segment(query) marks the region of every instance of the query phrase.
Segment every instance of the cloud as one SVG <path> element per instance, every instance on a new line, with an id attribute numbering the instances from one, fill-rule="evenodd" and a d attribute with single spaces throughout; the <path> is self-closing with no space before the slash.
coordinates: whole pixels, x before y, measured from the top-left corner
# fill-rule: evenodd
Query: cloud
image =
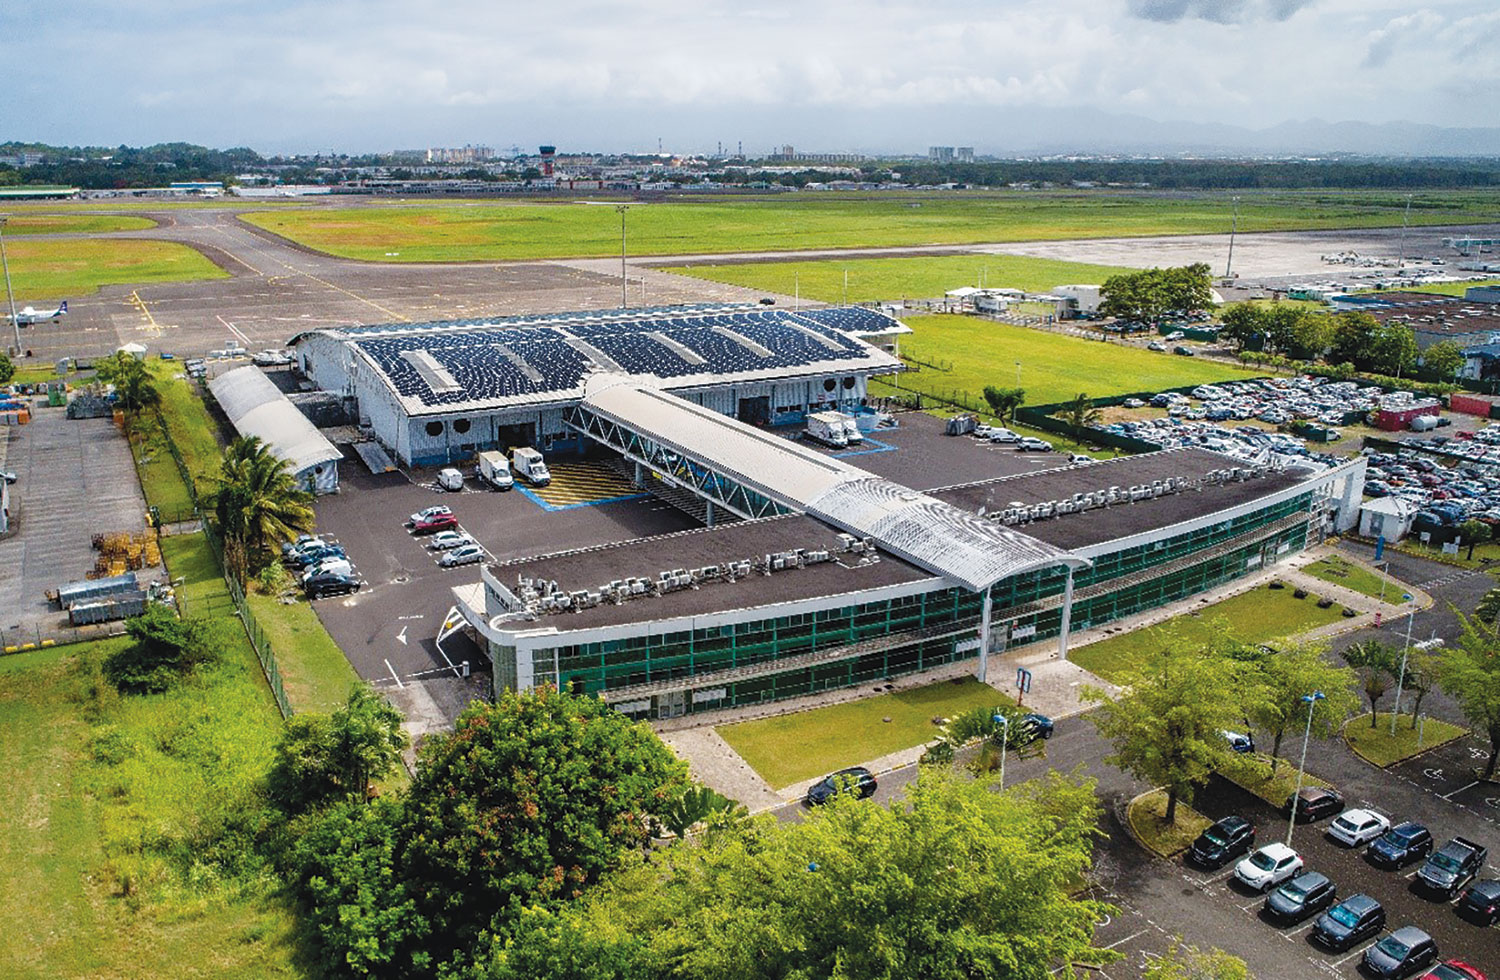
<path id="1" fill-rule="evenodd" d="M 1132 15 L 1139 18 L 1160 23 L 1174 23 L 1194 18 L 1220 24 L 1232 24 L 1268 20 L 1279 22 L 1312 5 L 1317 0 L 1127 0 L 1127 7 Z"/>

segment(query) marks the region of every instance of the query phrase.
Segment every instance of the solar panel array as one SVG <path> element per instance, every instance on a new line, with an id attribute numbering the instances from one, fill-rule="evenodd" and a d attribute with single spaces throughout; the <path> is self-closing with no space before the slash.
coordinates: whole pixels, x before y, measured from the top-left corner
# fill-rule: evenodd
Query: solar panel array
<path id="1" fill-rule="evenodd" d="M 843 334 L 843 330 L 877 330 L 892 323 L 888 317 L 870 310 L 838 309 L 793 312 L 756 307 L 723 306 L 516 318 L 505 320 L 363 328 L 351 330 L 351 340 L 379 366 L 399 394 L 431 407 L 576 391 L 591 368 L 669 379 L 705 374 L 720 375 L 766 373 L 824 365 L 832 372 L 876 357 L 872 348 Z M 435 390 L 408 355 L 423 350 L 459 384 L 456 391 Z M 601 353 L 604 359 L 589 357 L 590 349 Z"/>

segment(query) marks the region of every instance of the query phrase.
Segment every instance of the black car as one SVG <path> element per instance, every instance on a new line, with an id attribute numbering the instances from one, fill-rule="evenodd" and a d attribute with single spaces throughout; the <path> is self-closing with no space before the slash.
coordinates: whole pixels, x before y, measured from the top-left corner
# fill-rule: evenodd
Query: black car
<path id="1" fill-rule="evenodd" d="M 1362 893 L 1347 898 L 1323 914 L 1316 922 L 1310 937 L 1312 941 L 1326 948 L 1336 951 L 1345 950 L 1380 932 L 1386 921 L 1386 913 L 1382 905 L 1372 897 Z"/>
<path id="2" fill-rule="evenodd" d="M 1204 831 L 1189 848 L 1188 859 L 1205 868 L 1216 869 L 1222 867 L 1235 858 L 1252 850 L 1255 843 L 1255 828 L 1247 819 L 1237 816 L 1229 816 L 1221 819 Z"/>
<path id="3" fill-rule="evenodd" d="M 1395 978 L 1404 977 L 1429 966 L 1437 960 L 1438 952 L 1436 944 L 1430 936 L 1416 926 L 1405 926 L 1396 930 L 1365 951 L 1364 966 L 1371 975 L 1382 978 Z"/>
<path id="4" fill-rule="evenodd" d="M 1012 722 L 1009 733 L 1008 746 L 1012 748 L 1019 748 L 1035 741 L 1049 739 L 1054 732 L 1054 723 L 1051 718 L 1037 713 L 1029 713 Z"/>
<path id="5" fill-rule="evenodd" d="M 1296 802 L 1295 815 L 1296 823 L 1310 823 L 1340 812 L 1344 809 L 1345 801 L 1341 794 L 1332 788 L 1322 787 L 1305 787 L 1297 794 L 1288 798 L 1283 807 L 1283 811 L 1291 816 L 1293 812 L 1293 803 Z"/>
<path id="6" fill-rule="evenodd" d="M 1385 834 L 1370 844 L 1365 856 L 1372 865 L 1389 870 L 1396 869 L 1427 857 L 1433 846 L 1433 839 L 1427 827 L 1413 821 L 1406 821 L 1390 828 Z"/>
<path id="7" fill-rule="evenodd" d="M 810 806 L 823 804 L 829 801 L 842 790 L 847 790 L 856 794 L 861 799 L 867 798 L 874 794 L 878 785 L 875 776 L 865 767 L 851 767 L 828 775 L 811 786 L 804 799 L 804 803 Z"/>
<path id="8" fill-rule="evenodd" d="M 1279 923 L 1293 923 L 1298 922 L 1332 905 L 1336 896 L 1336 889 L 1332 881 L 1319 872 L 1304 872 L 1273 891 L 1266 899 L 1263 910 L 1268 917 Z"/>
<path id="9" fill-rule="evenodd" d="M 1034 736 L 1045 740 L 1051 738 L 1055 727 L 1054 722 L 1050 717 L 1033 712 L 1023 716 L 1022 725 L 1034 731 Z"/>
<path id="10" fill-rule="evenodd" d="M 310 599 L 318 599 L 336 595 L 343 595 L 357 592 L 361 587 L 360 580 L 352 576 L 335 573 L 326 573 L 313 576 L 304 583 L 305 594 Z"/>
<path id="11" fill-rule="evenodd" d="M 1500 918 L 1500 880 L 1484 879 L 1473 882 L 1462 894 L 1456 906 L 1458 914 L 1467 919 L 1486 926 L 1494 925 Z"/>

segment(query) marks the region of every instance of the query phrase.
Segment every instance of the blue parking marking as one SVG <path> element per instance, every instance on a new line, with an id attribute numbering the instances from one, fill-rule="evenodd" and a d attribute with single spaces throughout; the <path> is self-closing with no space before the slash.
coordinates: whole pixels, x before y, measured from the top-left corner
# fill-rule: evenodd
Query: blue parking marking
<path id="1" fill-rule="evenodd" d="M 839 458 L 895 451 L 900 447 L 898 447 L 866 436 L 863 440 L 864 444 L 873 446 L 878 448 L 871 448 L 855 450 L 833 454 L 835 457 Z"/>
<path id="2" fill-rule="evenodd" d="M 643 499 L 650 496 L 649 492 L 631 494 L 565 505 L 554 505 L 547 502 L 518 483 L 513 488 L 546 512 L 557 512 L 621 502 Z"/>

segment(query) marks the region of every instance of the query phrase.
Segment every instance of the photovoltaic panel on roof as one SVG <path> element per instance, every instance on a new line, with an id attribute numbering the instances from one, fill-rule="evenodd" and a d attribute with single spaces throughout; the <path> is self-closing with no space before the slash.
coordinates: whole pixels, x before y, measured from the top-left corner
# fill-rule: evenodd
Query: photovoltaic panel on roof
<path id="1" fill-rule="evenodd" d="M 445 394 L 461 390 L 462 386 L 453 377 L 436 359 L 431 353 L 425 350 L 411 350 L 402 352 L 402 357 L 413 366 L 421 378 L 434 393 Z"/>

